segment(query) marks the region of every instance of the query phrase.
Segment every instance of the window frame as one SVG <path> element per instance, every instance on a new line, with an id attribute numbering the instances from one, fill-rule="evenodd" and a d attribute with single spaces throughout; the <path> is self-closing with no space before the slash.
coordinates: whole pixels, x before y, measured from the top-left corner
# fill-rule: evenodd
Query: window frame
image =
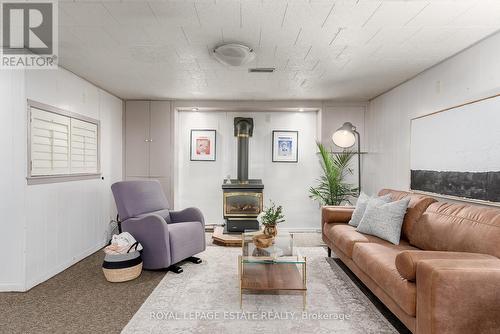
<path id="1" fill-rule="evenodd" d="M 80 114 L 59 108 L 32 100 L 27 99 L 27 177 L 26 177 L 28 185 L 35 184 L 41 184 L 63 182 L 91 179 L 96 179 L 101 177 L 101 130 L 100 121 Z M 71 138 L 72 140 L 71 125 L 68 135 L 68 142 L 69 154 L 68 152 L 69 173 L 65 174 L 47 175 L 32 175 L 32 153 L 31 130 L 32 126 L 31 117 L 31 109 L 34 108 L 47 112 L 70 118 L 70 125 L 71 123 L 71 119 L 75 119 L 81 121 L 93 124 L 97 126 L 97 172 L 93 173 L 71 173 Z"/>

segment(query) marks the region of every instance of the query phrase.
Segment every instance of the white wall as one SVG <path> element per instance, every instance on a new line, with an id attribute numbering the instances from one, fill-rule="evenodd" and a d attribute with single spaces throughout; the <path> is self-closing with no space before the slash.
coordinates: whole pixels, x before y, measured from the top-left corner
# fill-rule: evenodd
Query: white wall
<path id="1" fill-rule="evenodd" d="M 250 139 L 249 166 L 249 177 L 262 179 L 264 184 L 264 204 L 268 205 L 270 199 L 283 206 L 286 217 L 286 222 L 283 228 L 292 229 L 319 229 L 320 225 L 318 204 L 309 199 L 308 190 L 320 173 L 316 152 L 317 124 L 317 112 L 268 112 L 264 111 L 250 112 L 226 112 L 209 111 L 205 112 L 180 112 L 178 119 L 178 138 L 179 142 L 178 207 L 197 206 L 203 211 L 208 223 L 219 223 L 223 222 L 222 211 L 222 192 L 221 185 L 224 178 L 228 175 L 235 179 L 237 175 L 237 142 L 233 132 L 233 117 L 252 117 L 254 121 L 254 134 Z M 211 162 L 189 161 L 190 129 L 217 129 L 217 161 Z M 272 130 L 299 130 L 298 163 L 272 163 Z"/>
<path id="2" fill-rule="evenodd" d="M 25 274 L 24 272 L 25 220 L 21 217 L 24 210 L 25 195 L 24 188 L 26 174 L 25 155 L 25 147 L 26 139 L 23 135 L 26 122 L 26 104 L 24 92 L 24 72 L 0 70 L 0 152 L 2 152 L 2 162 L 0 166 L 0 211 L 2 215 L 0 222 L 0 234 L 2 238 L 2 252 L 0 252 L 0 262 L 2 266 L 0 273 L 0 291 L 23 290 Z"/>
<path id="3" fill-rule="evenodd" d="M 384 187 L 389 187 L 408 191 L 410 182 L 410 119 L 419 116 L 481 98 L 500 93 L 500 34 L 495 34 L 461 53 L 426 71 L 409 81 L 378 97 L 371 101 L 366 116 L 366 131 L 369 154 L 365 158 L 365 165 L 363 171 L 363 178 L 366 190 L 370 193 L 374 193 Z"/>
<path id="4" fill-rule="evenodd" d="M 15 99 L 15 106 L 6 112 L 7 123 L 1 122 L 7 132 L 1 134 L 13 143 L 12 148 L 6 149 L 14 156 L 9 171 L 0 174 L 1 179 L 19 194 L 12 199 L 12 207 L 21 206 L 9 223 L 19 224 L 24 230 L 14 233 L 13 240 L 20 244 L 8 249 L 8 254 L 17 265 L 11 269 L 3 268 L 0 275 L 0 284 L 14 279 L 14 277 L 4 277 L 6 271 L 15 273 L 15 287 L 6 287 L 6 290 L 23 290 L 28 289 L 54 275 L 94 252 L 104 245 L 109 220 L 115 216 L 115 210 L 110 191 L 111 182 L 122 179 L 122 101 L 69 72 L 63 69 L 51 70 L 27 71 L 20 84 L 11 88 L 21 86 L 22 97 Z M 27 123 L 26 98 L 101 120 L 101 169 L 104 180 L 97 179 L 35 185 L 27 185 L 26 179 L 27 161 L 26 130 Z M 2 202 L 12 194 L 2 193 Z M 6 72 L 1 71 L 2 83 Z M 18 74 L 7 73 L 13 77 Z M 4 180 L 13 176 L 12 180 Z"/>
<path id="5" fill-rule="evenodd" d="M 236 143 L 232 131 L 232 120 L 235 115 L 255 115 L 262 125 L 256 123 L 256 129 L 261 128 L 268 137 L 259 138 L 259 144 L 252 147 L 259 150 L 250 157 L 250 176 L 254 178 L 260 177 L 265 179 L 265 199 L 273 198 L 277 202 L 286 202 L 289 209 L 287 227 L 292 229 L 301 230 L 319 229 L 319 205 L 308 198 L 308 189 L 321 174 L 317 155 L 310 154 L 317 151 L 313 144 L 316 138 L 332 148 L 331 134 L 345 122 L 349 121 L 356 125 L 363 137 L 364 131 L 364 117 L 366 104 L 361 102 L 351 103 L 337 103 L 325 101 L 175 101 L 173 110 L 189 110 L 193 107 L 209 109 L 213 113 L 219 110 L 217 117 L 205 112 L 177 112 L 175 117 L 176 159 L 174 171 L 175 197 L 175 207 L 178 209 L 188 205 L 201 206 L 208 218 L 209 222 L 222 222 L 222 202 L 221 181 L 229 173 L 232 177 L 236 177 Z M 309 128 L 301 131 L 299 142 L 300 149 L 307 148 L 307 166 L 303 168 L 300 164 L 277 164 L 271 162 L 271 129 L 288 128 L 304 128 Z M 218 157 L 215 163 L 193 163 L 189 161 L 189 130 L 194 127 L 225 129 L 222 138 L 218 137 Z M 354 174 L 349 181 L 357 184 L 357 165 L 354 159 L 353 164 Z M 210 191 L 205 192 L 194 186 L 195 184 L 207 186 L 208 181 Z M 319 111 L 317 112 L 296 113 L 299 108 Z M 188 178 L 187 173 L 193 182 L 186 185 L 180 181 Z M 304 135 L 309 136 L 306 146 L 302 146 Z M 296 121 L 305 116 L 308 122 Z M 265 115 L 271 116 L 268 123 Z M 244 112 L 252 109 L 256 112 Z M 220 156 L 222 148 L 225 153 Z M 225 143 L 223 148 L 221 142 Z"/>

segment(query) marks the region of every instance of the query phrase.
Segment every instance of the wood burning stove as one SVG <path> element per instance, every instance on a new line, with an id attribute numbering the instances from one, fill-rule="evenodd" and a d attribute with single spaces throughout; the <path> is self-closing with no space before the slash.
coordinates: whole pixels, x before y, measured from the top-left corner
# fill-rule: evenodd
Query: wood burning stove
<path id="1" fill-rule="evenodd" d="M 248 118 L 236 117 L 234 120 L 234 134 L 237 138 L 238 142 L 238 154 L 237 163 L 238 179 L 225 180 L 222 186 L 223 192 L 223 214 L 226 221 L 226 228 L 228 232 L 242 232 L 246 230 L 257 230 L 259 226 L 256 217 L 262 212 L 263 206 L 263 193 L 264 185 L 260 179 L 248 179 L 248 159 L 249 139 L 253 134 L 253 118 Z"/>

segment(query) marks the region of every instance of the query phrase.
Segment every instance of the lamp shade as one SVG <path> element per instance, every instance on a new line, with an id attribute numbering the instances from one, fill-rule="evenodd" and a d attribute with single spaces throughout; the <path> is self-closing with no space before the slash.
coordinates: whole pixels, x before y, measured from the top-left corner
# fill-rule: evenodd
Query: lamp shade
<path id="1" fill-rule="evenodd" d="M 355 133 L 356 128 L 349 122 L 345 122 L 343 126 L 338 129 L 333 133 L 332 138 L 334 144 L 342 148 L 347 148 L 352 147 L 355 143 L 356 140 Z"/>

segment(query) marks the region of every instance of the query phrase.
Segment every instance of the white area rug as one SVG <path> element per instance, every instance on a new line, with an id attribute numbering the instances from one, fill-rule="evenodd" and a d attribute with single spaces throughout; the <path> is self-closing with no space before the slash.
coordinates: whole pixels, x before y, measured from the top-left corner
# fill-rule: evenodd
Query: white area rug
<path id="1" fill-rule="evenodd" d="M 121 333 L 251 333 L 307 333 L 398 333 L 394 328 L 336 264 L 326 259 L 326 252 L 322 247 L 301 248 L 301 254 L 307 257 L 307 270 L 308 286 L 306 311 L 302 311 L 302 295 L 243 295 L 243 310 L 239 306 L 239 289 L 237 256 L 241 253 L 241 248 L 228 248 L 209 246 L 200 256 L 204 262 L 198 265 L 187 263 L 183 265 L 184 272 L 180 274 L 168 273 L 124 329 Z"/>

